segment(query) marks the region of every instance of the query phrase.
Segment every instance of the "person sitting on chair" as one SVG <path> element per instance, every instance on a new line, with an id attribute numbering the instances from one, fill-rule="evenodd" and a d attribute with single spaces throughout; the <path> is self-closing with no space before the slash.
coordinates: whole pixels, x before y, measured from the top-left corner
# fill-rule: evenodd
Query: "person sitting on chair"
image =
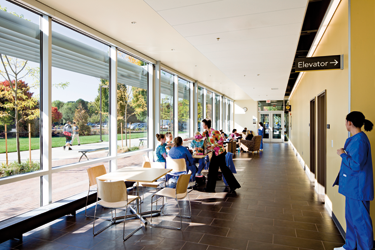
<path id="1" fill-rule="evenodd" d="M 182 146 L 183 142 L 182 138 L 180 137 L 176 137 L 173 141 L 174 145 L 169 152 L 169 156 L 173 159 L 185 159 L 187 168 L 186 171 L 189 172 L 189 169 L 192 173 L 190 181 L 195 181 L 196 168 L 194 163 L 194 159 L 191 154 L 187 148 Z"/>
<path id="2" fill-rule="evenodd" d="M 253 131 L 249 131 L 248 135 L 246 136 L 245 140 L 252 140 L 254 136 L 253 133 Z"/>

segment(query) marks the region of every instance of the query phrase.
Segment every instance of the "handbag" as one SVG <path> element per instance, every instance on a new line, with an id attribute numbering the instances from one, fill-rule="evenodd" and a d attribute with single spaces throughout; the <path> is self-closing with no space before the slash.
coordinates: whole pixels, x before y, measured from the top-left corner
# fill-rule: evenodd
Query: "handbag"
<path id="1" fill-rule="evenodd" d="M 66 131 L 65 131 L 62 133 L 66 136 L 67 136 L 71 137 L 71 133 Z"/>

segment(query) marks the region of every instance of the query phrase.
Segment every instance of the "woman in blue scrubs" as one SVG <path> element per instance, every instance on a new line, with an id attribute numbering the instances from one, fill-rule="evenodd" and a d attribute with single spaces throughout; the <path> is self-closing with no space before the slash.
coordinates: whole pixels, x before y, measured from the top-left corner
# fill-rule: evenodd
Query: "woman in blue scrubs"
<path id="1" fill-rule="evenodd" d="M 262 136 L 260 148 L 261 151 L 263 151 L 263 144 L 264 128 L 264 124 L 261 122 L 259 122 L 258 136 Z"/>
<path id="2" fill-rule="evenodd" d="M 361 112 L 353 111 L 346 116 L 346 128 L 353 135 L 346 140 L 344 148 L 338 149 L 337 153 L 342 159 L 340 171 L 333 186 L 339 185 L 339 193 L 345 196 L 346 200 L 345 209 L 345 215 L 347 228 L 345 245 L 335 250 L 369 250 L 373 248 L 373 234 L 372 221 L 370 215 L 370 201 L 374 199 L 373 168 L 372 164 L 371 147 L 368 137 L 361 129 L 364 126 L 365 131 L 372 131 L 373 125 Z"/>

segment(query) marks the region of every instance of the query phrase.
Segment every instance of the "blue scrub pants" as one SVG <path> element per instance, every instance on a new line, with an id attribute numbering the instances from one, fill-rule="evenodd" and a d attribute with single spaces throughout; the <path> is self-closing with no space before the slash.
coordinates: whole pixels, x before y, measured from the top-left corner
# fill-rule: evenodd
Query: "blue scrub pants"
<path id="1" fill-rule="evenodd" d="M 356 200 L 346 197 L 345 215 L 347 228 L 346 233 L 346 241 L 343 247 L 346 250 L 371 250 L 373 247 L 373 233 L 372 222 L 369 211 L 370 211 L 370 201 L 364 201 Z"/>
<path id="2" fill-rule="evenodd" d="M 199 163 L 199 165 L 197 173 L 198 175 L 202 173 L 201 172 L 205 166 L 206 165 L 205 160 L 205 158 L 200 158 L 202 159 L 194 159 L 194 165 L 197 163 Z"/>

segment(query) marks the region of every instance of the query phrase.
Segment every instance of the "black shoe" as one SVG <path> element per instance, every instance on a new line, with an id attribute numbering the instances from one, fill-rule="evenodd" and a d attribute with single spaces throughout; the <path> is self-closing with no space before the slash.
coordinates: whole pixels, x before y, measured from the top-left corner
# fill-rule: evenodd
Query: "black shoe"
<path id="1" fill-rule="evenodd" d="M 71 146 L 70 148 L 69 146 L 69 150 L 72 150 Z"/>
<path id="2" fill-rule="evenodd" d="M 66 148 L 66 146 L 63 146 L 64 151 Z"/>
<path id="3" fill-rule="evenodd" d="M 77 145 L 80 146 L 80 144 Z"/>

